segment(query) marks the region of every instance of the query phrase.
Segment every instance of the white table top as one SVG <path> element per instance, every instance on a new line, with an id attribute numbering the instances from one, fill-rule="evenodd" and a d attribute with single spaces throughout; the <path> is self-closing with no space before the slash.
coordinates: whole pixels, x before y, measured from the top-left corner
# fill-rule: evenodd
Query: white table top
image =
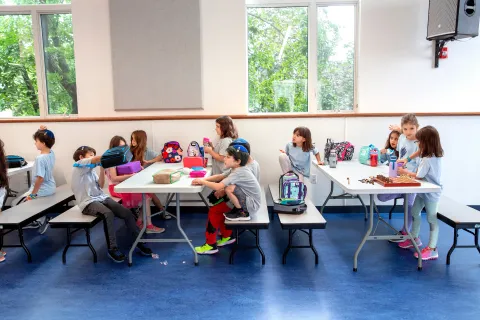
<path id="1" fill-rule="evenodd" d="M 361 164 L 357 161 L 346 161 L 338 162 L 336 168 L 331 168 L 327 165 L 319 166 L 316 161 L 312 161 L 313 165 L 319 169 L 323 173 L 331 180 L 337 184 L 346 192 L 352 194 L 389 194 L 420 193 L 440 192 L 441 188 L 434 184 L 419 180 L 421 182 L 421 186 L 417 187 L 384 187 L 376 183 L 373 185 L 360 182 L 360 180 L 381 174 L 388 177 L 388 166 L 380 164 L 378 167 L 373 167 Z M 350 180 L 350 184 L 348 184 L 347 176 Z"/>
<path id="2" fill-rule="evenodd" d="M 10 177 L 14 175 L 29 171 L 33 170 L 34 162 L 36 161 L 27 161 L 27 165 L 23 167 L 17 168 L 9 168 L 7 171 L 7 176 Z"/>
<path id="3" fill-rule="evenodd" d="M 121 183 L 115 186 L 115 192 L 122 193 L 198 193 L 203 190 L 204 186 L 194 186 L 191 184 L 194 178 L 191 178 L 187 175 L 182 175 L 180 180 L 172 184 L 155 184 L 153 180 L 153 174 L 162 169 L 180 169 L 184 167 L 182 163 L 169 164 L 160 162 L 151 165 L 147 168 Z M 207 173 L 205 177 L 211 176 L 211 168 L 206 168 Z"/>

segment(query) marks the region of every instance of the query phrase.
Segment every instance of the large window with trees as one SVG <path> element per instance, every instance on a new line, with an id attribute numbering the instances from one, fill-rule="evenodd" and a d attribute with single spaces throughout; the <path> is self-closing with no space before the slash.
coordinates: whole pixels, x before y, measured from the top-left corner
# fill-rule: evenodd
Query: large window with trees
<path id="1" fill-rule="evenodd" d="M 37 116 L 78 114 L 75 70 L 73 32 L 70 0 L 0 0 L 0 117 Z"/>
<path id="2" fill-rule="evenodd" d="M 309 0 L 303 1 L 289 0 L 247 0 L 248 50 L 248 109 L 250 113 L 288 112 L 353 111 L 355 104 L 355 47 L 357 7 L 356 1 L 337 1 Z"/>

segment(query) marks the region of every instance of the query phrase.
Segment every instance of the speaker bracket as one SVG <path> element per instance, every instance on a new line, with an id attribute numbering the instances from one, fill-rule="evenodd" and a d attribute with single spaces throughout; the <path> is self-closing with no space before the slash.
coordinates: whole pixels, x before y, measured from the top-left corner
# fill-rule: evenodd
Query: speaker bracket
<path id="1" fill-rule="evenodd" d="M 451 41 L 451 39 L 447 39 L 445 40 L 435 40 L 435 68 L 438 68 L 439 66 L 439 58 L 441 54 L 442 49 L 448 41 Z"/>

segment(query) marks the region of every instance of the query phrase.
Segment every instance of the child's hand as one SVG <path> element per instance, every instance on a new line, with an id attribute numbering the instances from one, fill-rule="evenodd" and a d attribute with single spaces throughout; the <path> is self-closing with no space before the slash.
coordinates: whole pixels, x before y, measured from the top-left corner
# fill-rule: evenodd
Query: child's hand
<path id="1" fill-rule="evenodd" d="M 205 146 L 204 149 L 204 153 L 211 154 L 212 150 L 212 147 L 210 146 Z"/>
<path id="2" fill-rule="evenodd" d="M 387 153 L 387 149 L 382 149 L 380 150 L 381 154 L 386 154 Z"/>
<path id="3" fill-rule="evenodd" d="M 393 124 L 394 125 L 389 125 L 389 130 L 392 131 L 397 131 L 401 132 L 401 128 L 397 125 Z"/>
<path id="4" fill-rule="evenodd" d="M 399 167 L 398 169 L 398 173 L 401 175 L 406 175 L 410 172 L 408 170 L 402 167 Z"/>
<path id="5" fill-rule="evenodd" d="M 281 153 L 285 153 L 285 151 L 281 149 L 279 150 Z"/>
<path id="6" fill-rule="evenodd" d="M 408 162 L 408 160 L 406 159 L 399 159 L 398 158 L 397 163 L 403 163 L 404 164 Z"/>
<path id="7" fill-rule="evenodd" d="M 319 161 L 318 164 L 319 165 L 324 165 L 324 162 L 323 161 Z"/>
<path id="8" fill-rule="evenodd" d="M 197 179 L 199 178 L 195 179 L 192 181 L 192 185 L 203 185 L 204 183 L 203 179 Z"/>
<path id="9" fill-rule="evenodd" d="M 40 130 L 47 130 L 47 127 L 45 125 L 41 125 L 40 128 Z"/>

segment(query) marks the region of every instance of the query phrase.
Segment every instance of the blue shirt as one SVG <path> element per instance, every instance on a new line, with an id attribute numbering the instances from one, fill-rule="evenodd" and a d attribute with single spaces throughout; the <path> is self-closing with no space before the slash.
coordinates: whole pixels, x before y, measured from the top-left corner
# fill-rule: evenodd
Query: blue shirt
<path id="1" fill-rule="evenodd" d="M 417 141 L 413 140 L 408 140 L 404 134 L 401 134 L 398 141 L 397 150 L 399 153 L 399 159 L 404 159 L 411 155 L 417 151 L 418 151 L 418 146 Z M 416 158 L 406 164 L 406 169 L 411 172 L 415 172 L 417 170 L 418 164 L 418 158 Z"/>
<path id="2" fill-rule="evenodd" d="M 434 184 L 439 186 L 443 188 L 441 182 L 441 159 L 434 156 L 433 157 L 421 158 L 417 174 L 417 177 Z M 425 202 L 438 202 L 441 195 L 441 191 L 436 193 L 418 193 L 417 196 L 423 198 Z"/>
<path id="3" fill-rule="evenodd" d="M 311 155 L 311 151 L 315 155 L 320 152 L 314 147 L 310 150 L 305 153 L 301 147 L 294 147 L 292 142 L 288 142 L 285 152 L 289 157 L 293 169 L 304 176 L 308 178 L 310 175 Z"/>
<path id="4" fill-rule="evenodd" d="M 51 149 L 49 154 L 41 154 L 36 157 L 33 169 L 33 176 L 34 182 L 37 177 L 41 177 L 44 179 L 37 193 L 37 196 L 42 197 L 49 196 L 55 193 L 56 189 L 56 183 L 53 176 L 53 170 L 55 163 L 55 154 Z M 35 183 L 33 183 L 29 191 L 31 193 L 33 190 Z"/>
<path id="5" fill-rule="evenodd" d="M 72 175 L 71 186 L 73 192 L 75 196 L 76 202 L 82 212 L 90 203 L 97 201 L 101 202 L 107 199 L 108 195 L 103 192 L 102 188 L 100 188 L 98 175 L 93 168 L 83 166 L 91 164 L 91 158 L 78 160 L 77 163 L 83 167 L 74 167 L 72 171 Z"/>

